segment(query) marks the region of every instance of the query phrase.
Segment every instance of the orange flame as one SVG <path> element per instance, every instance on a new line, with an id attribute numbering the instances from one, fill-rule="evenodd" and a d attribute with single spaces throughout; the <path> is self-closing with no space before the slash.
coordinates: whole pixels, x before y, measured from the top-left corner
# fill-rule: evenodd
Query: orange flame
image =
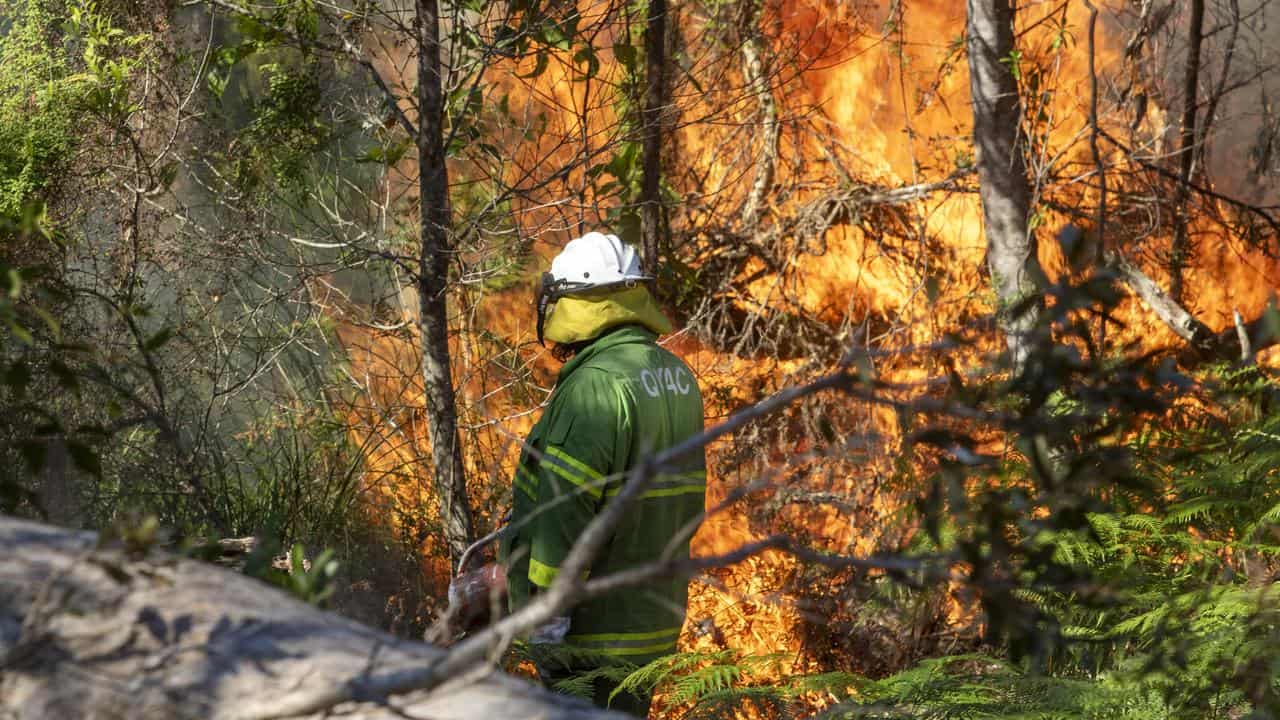
<path id="1" fill-rule="evenodd" d="M 760 23 L 773 56 L 792 59 L 773 91 L 782 118 L 792 124 L 781 140 L 776 185 L 796 190 L 770 199 L 766 224 L 837 188 L 852 189 L 851 182 L 885 188 L 943 181 L 972 163 L 968 79 L 963 53 L 964 5 L 948 0 L 893 3 L 894 13 L 831 0 L 770 1 Z M 821 255 L 794 248 L 780 272 L 762 272 L 747 285 L 750 303 L 815 316 L 837 326 L 853 317 L 877 318 L 899 330 L 880 342 L 899 349 L 929 343 L 995 310 L 984 272 L 985 242 L 977 193 L 954 190 L 928 194 L 878 218 L 910 228 L 914 242 L 887 243 L 867 222 L 839 223 L 826 230 Z M 625 124 L 616 108 L 627 70 L 610 49 L 629 33 L 601 4 L 585 4 L 582 26 L 598 23 L 599 71 L 590 78 L 574 50 L 550 52 L 545 71 L 531 78 L 540 62 L 530 56 L 494 68 L 490 79 L 527 127 L 503 126 L 511 148 L 507 179 L 523 190 L 513 207 L 514 222 L 542 259 L 581 227 L 605 221 L 596 203 L 614 202 L 590 169 L 608 161 Z M 509 475 L 537 405 L 554 382 L 554 363 L 532 342 L 533 284 L 524 282 L 503 290 L 468 289 L 462 293 L 454 353 L 473 503 L 491 526 L 509 496 Z M 397 518 L 433 513 L 414 333 L 381 335 L 349 327 L 342 330 L 354 377 L 366 379 L 365 401 L 351 407 L 359 442 L 368 445 L 369 484 Z M 722 643 L 751 654 L 793 653 L 793 671 L 815 667 L 804 655 L 801 613 L 778 585 L 799 572 L 792 559 L 770 552 L 714 574 L 714 582 L 694 583 L 682 649 L 717 649 Z M 1087 57 L 1075 38 L 1083 35 L 1084 9 L 1069 3 L 1065 9 L 1036 4 L 1021 11 L 1023 64 L 1044 74 L 1043 84 L 1063 90 L 1036 97 L 1039 162 L 1052 158 L 1085 174 L 1093 168 L 1089 148 Z M 673 190 L 695 202 L 742 200 L 752 184 L 732 150 L 742 124 L 754 118 L 750 94 L 729 112 L 680 83 L 683 124 L 674 129 L 670 146 L 680 149 L 671 178 L 701 178 Z M 802 524 L 833 549 L 872 553 L 885 538 L 908 531 L 894 518 L 902 502 L 890 493 L 866 497 L 858 489 L 892 472 L 891 458 L 899 432 L 894 412 L 868 411 L 864 431 L 884 439 L 882 454 L 821 482 L 835 495 L 866 499 L 855 520 L 831 506 L 787 509 L 780 521 Z M 1230 327 L 1234 309 L 1249 317 L 1261 311 L 1280 279 L 1280 267 L 1234 236 L 1200 243 L 1186 283 L 1198 290 L 1191 309 L 1215 331 Z M 822 369 L 806 358 L 769 360 L 738 356 L 683 334 L 667 341 L 696 370 L 712 419 L 723 417 L 769 390 Z M 762 536 L 740 503 L 709 517 L 693 541 L 697 555 L 720 554 Z M 1126 301 L 1117 314 L 1112 343 L 1157 347 L 1177 342 L 1168 329 L 1135 301 Z M 710 447 L 708 508 L 716 506 L 747 479 L 734 477 L 728 439 Z M 678 14 L 683 57 L 697 70 L 702 39 L 716 34 L 705 18 Z M 899 383 L 919 382 L 939 373 L 935 359 L 886 361 L 876 372 Z M 1068 218 L 1044 209 L 1039 219 L 1043 263 L 1051 276 L 1060 276 L 1066 265 L 1048 233 Z M 1092 204 L 1097 198 L 1079 179 L 1042 191 Z M 1097 63 L 1105 74 L 1121 63 L 1117 43 L 1103 35 Z M 766 466 L 780 472 L 806 447 L 773 448 Z M 960 366 L 977 361 L 978 347 L 953 358 Z M 967 620 L 962 607 L 946 610 L 955 624 Z M 1197 219 L 1197 233 L 1218 232 L 1205 219 Z M 1159 126 L 1164 115 L 1156 109 L 1146 122 Z M 757 265 L 744 267 L 742 279 L 763 269 Z M 1107 161 L 1123 164 L 1117 151 Z"/>

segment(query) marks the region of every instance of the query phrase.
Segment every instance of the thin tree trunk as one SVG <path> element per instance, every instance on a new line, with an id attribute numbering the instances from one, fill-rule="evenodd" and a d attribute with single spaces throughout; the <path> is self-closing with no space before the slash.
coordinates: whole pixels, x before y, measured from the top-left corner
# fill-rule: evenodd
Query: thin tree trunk
<path id="1" fill-rule="evenodd" d="M 1190 251 L 1187 204 L 1189 197 L 1189 185 L 1194 167 L 1196 141 L 1198 137 L 1196 127 L 1202 32 L 1205 9 L 1204 0 L 1191 0 L 1189 37 L 1184 82 L 1184 102 L 1179 154 L 1179 181 L 1176 193 L 1175 228 L 1170 257 L 1170 294 L 1175 302 L 1182 302 L 1184 287 L 1184 270 Z"/>
<path id="2" fill-rule="evenodd" d="M 418 281 L 423 372 L 436 495 L 439 499 L 441 522 L 452 560 L 456 563 L 470 542 L 472 525 L 457 429 L 456 399 L 452 382 L 448 337 L 447 302 L 448 264 L 451 252 L 448 178 L 442 138 L 443 106 L 439 53 L 439 13 L 437 0 L 416 0 L 418 40 L 418 79 L 417 98 L 419 110 L 418 135 L 421 246 Z"/>
<path id="3" fill-rule="evenodd" d="M 1084 3 L 1089 12 L 1087 27 L 1088 67 L 1090 83 L 1090 94 L 1089 117 L 1091 154 L 1097 176 L 1098 198 L 1093 230 L 1094 237 L 1093 244 L 1094 252 L 1088 257 L 1074 258 L 1078 268 L 1092 268 L 1101 263 L 1105 252 L 1105 228 L 1107 216 L 1107 194 L 1106 169 L 1099 146 L 1099 126 L 1098 109 L 1099 91 L 1096 64 L 1096 29 L 1099 9 L 1089 0 Z M 1100 351 L 1105 351 L 1107 324 L 1107 312 L 1102 312 L 1098 321 L 1097 345 Z"/>
<path id="4" fill-rule="evenodd" d="M 642 181 L 641 196 L 642 253 L 648 272 L 656 273 L 658 269 L 662 211 L 660 182 L 662 169 L 661 164 L 662 119 L 665 105 L 665 36 L 667 17 L 667 5 L 665 0 L 649 0 L 645 36 L 646 68 L 646 85 L 642 115 L 643 131 Z"/>
<path id="5" fill-rule="evenodd" d="M 1020 116 L 1017 82 L 1012 70 L 1014 45 L 1013 20 L 1016 12 L 1010 0 L 968 0 L 967 40 L 974 125 L 974 137 L 987 244 L 987 262 L 1000 307 L 999 318 L 1016 369 L 1025 363 L 1030 335 L 1038 319 L 1044 276 L 1038 262 L 1036 240 L 1028 226 L 1030 188 L 1020 144 L 1019 124 Z"/>
<path id="6" fill-rule="evenodd" d="M 760 127 L 759 136 L 761 147 L 756 163 L 754 180 L 742 211 L 743 232 L 749 236 L 755 232 L 761 211 L 772 188 L 778 151 L 779 129 L 778 111 L 765 64 L 759 18 L 762 3 L 752 0 L 744 5 L 742 30 L 744 37 L 742 42 L 743 72 L 747 86 L 757 99 Z"/>

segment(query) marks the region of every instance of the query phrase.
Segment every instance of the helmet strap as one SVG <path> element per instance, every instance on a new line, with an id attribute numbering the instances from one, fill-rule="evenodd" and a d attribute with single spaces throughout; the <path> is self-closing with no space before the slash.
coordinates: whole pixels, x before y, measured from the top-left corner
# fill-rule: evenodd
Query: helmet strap
<path id="1" fill-rule="evenodd" d="M 539 344 L 545 347 L 544 330 L 547 305 L 564 294 L 563 290 L 564 282 L 555 278 L 551 273 L 543 273 L 541 279 L 537 307 L 537 316 L 536 331 Z"/>
<path id="2" fill-rule="evenodd" d="M 537 339 L 540 345 L 545 347 L 544 332 L 546 309 L 550 299 L 545 289 L 539 295 L 537 306 L 537 316 L 536 327 Z"/>

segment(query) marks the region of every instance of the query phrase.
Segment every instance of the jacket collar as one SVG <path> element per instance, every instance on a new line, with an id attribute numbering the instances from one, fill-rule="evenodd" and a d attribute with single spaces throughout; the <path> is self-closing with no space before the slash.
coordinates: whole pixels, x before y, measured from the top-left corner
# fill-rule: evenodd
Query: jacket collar
<path id="1" fill-rule="evenodd" d="M 566 378 L 579 367 L 601 353 L 620 345 L 635 343 L 655 343 L 657 335 L 645 327 L 638 325 L 623 325 L 609 331 L 580 351 L 560 369 L 557 379 L 557 385 L 563 383 Z"/>

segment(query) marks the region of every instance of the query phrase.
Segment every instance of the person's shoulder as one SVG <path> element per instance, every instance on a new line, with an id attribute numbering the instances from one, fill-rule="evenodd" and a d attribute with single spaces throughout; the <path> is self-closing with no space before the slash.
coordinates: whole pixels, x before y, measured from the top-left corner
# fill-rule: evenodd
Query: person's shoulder
<path id="1" fill-rule="evenodd" d="M 618 375 L 606 366 L 602 366 L 595 363 L 587 362 L 574 369 L 572 373 L 563 379 L 553 398 L 553 402 L 558 401 L 569 401 L 584 395 L 588 396 L 597 397 L 617 383 Z"/>

